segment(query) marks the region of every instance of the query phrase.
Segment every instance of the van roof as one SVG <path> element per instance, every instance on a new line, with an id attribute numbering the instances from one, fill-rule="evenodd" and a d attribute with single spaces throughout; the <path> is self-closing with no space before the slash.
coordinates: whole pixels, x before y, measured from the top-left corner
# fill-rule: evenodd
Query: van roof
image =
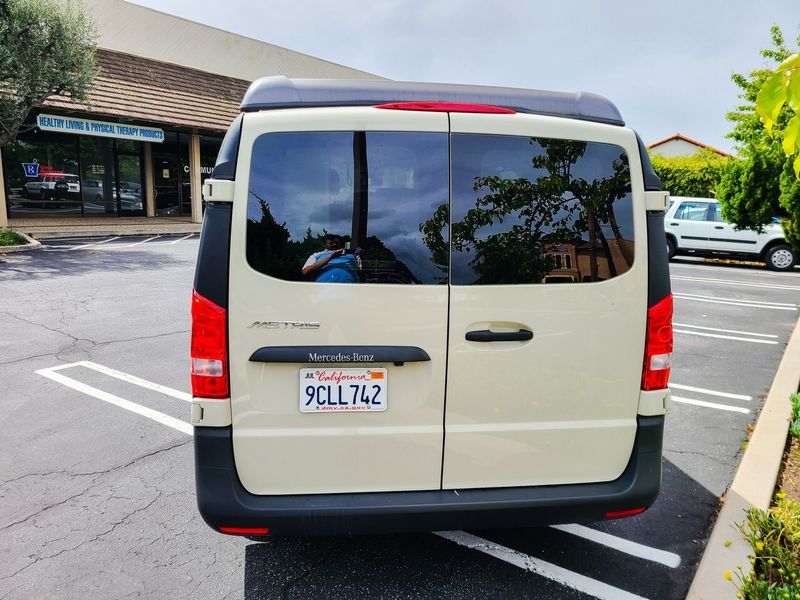
<path id="1" fill-rule="evenodd" d="M 315 79 L 302 79 L 273 76 L 259 79 L 251 84 L 242 101 L 241 108 L 244 112 L 276 109 L 342 106 L 366 106 L 396 102 L 446 102 L 480 104 L 503 107 L 519 112 L 562 117 L 623 126 L 624 122 L 616 106 L 605 97 L 585 92 L 571 93 L 484 86 L 404 82 L 381 80 Z"/>

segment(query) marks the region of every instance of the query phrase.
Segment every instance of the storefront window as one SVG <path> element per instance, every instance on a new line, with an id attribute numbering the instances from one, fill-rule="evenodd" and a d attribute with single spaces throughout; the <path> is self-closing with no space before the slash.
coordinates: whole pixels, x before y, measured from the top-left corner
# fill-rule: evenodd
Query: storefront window
<path id="1" fill-rule="evenodd" d="M 59 216 L 81 214 L 78 149 L 75 137 L 51 132 L 30 131 L 20 134 L 16 141 L 3 147 L 3 166 L 9 217 L 19 217 Z"/>
<path id="2" fill-rule="evenodd" d="M 3 147 L 3 164 L 9 218 L 64 216 L 100 216 L 107 215 L 130 216 L 145 214 L 142 187 L 141 142 L 88 136 L 79 136 L 34 130 L 20 134 L 16 141 Z"/>

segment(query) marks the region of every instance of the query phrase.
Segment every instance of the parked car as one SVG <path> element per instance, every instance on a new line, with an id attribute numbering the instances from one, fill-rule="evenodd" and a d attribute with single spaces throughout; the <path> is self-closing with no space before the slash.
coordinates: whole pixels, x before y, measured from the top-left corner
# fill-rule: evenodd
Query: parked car
<path id="1" fill-rule="evenodd" d="M 792 270 L 797 261 L 797 253 L 785 240 L 783 230 L 779 223 L 773 223 L 765 226 L 763 232 L 737 228 L 723 219 L 719 202 L 711 198 L 672 197 L 672 203 L 666 215 L 665 224 L 667 251 L 670 260 L 677 254 L 694 254 L 702 256 L 728 256 L 763 261 L 769 269 L 780 271 Z"/>
<path id="2" fill-rule="evenodd" d="M 73 174 L 59 173 L 48 173 L 35 180 L 25 183 L 23 187 L 23 197 L 30 198 L 39 198 L 40 200 L 59 199 L 80 200 L 80 180 L 78 176 Z"/>
<path id="3" fill-rule="evenodd" d="M 212 177 L 203 186 L 206 205 L 192 300 L 191 367 L 196 489 L 199 510 L 206 522 L 218 532 L 252 536 L 326 534 L 523 526 L 614 518 L 641 513 L 655 500 L 661 484 L 663 423 L 670 404 L 668 385 L 672 346 L 672 300 L 662 226 L 668 199 L 652 169 L 644 145 L 610 101 L 598 96 L 485 87 L 375 81 L 301 80 L 273 77 L 254 82 L 224 139 Z M 573 178 L 586 193 L 580 199 L 570 193 Z"/>

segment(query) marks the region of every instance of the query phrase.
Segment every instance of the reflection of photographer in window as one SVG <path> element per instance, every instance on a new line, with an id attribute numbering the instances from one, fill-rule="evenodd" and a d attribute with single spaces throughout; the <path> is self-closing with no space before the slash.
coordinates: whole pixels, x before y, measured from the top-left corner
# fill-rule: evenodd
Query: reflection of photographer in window
<path id="1" fill-rule="evenodd" d="M 327 234 L 324 239 L 325 250 L 312 254 L 308 259 L 302 269 L 302 275 L 313 277 L 316 282 L 354 283 L 359 283 L 358 271 L 361 267 L 361 262 L 357 254 L 345 249 L 342 236 L 331 234 Z"/>

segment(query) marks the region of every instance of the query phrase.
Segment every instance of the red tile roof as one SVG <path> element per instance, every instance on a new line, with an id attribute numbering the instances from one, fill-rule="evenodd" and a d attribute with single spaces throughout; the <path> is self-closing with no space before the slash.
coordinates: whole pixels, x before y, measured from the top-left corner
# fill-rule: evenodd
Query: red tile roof
<path id="1" fill-rule="evenodd" d="M 153 124 L 178 127 L 197 128 L 201 130 L 223 132 L 239 112 L 239 105 L 250 82 L 168 63 L 99 48 L 96 53 L 98 72 L 86 103 L 78 103 L 64 96 L 50 96 L 43 106 L 70 112 L 90 113 L 97 117 L 111 117 L 131 121 L 142 121 Z"/>
<path id="2" fill-rule="evenodd" d="M 729 156 L 729 153 L 723 151 L 688 137 L 680 133 L 677 133 L 668 137 L 653 143 L 646 147 L 650 150 L 658 146 L 673 140 L 682 140 L 702 148 L 709 149 L 722 156 Z"/>

